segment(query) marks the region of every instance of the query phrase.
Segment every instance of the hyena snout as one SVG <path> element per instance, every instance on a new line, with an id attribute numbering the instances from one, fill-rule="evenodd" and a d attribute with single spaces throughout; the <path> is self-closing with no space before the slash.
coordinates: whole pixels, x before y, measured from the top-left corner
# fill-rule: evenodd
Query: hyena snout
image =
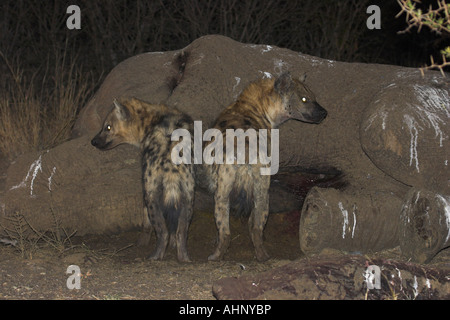
<path id="1" fill-rule="evenodd" d="M 91 145 L 95 147 L 97 147 L 99 145 L 99 141 L 98 141 L 97 137 L 94 137 L 91 141 Z"/>
<path id="2" fill-rule="evenodd" d="M 99 149 L 105 149 L 103 150 L 109 149 L 111 145 L 111 140 L 110 142 L 106 142 L 106 139 L 105 139 L 99 135 L 97 135 L 91 140 L 91 144 L 95 147 Z"/>
<path id="3" fill-rule="evenodd" d="M 300 107 L 291 111 L 290 117 L 304 122 L 318 124 L 322 122 L 327 116 L 327 111 L 315 101 L 305 103 Z"/>
<path id="4" fill-rule="evenodd" d="M 311 106 L 312 110 L 310 113 L 310 116 L 309 121 L 313 123 L 320 123 L 326 118 L 327 114 L 328 114 L 326 110 L 316 102 L 314 102 L 312 108 Z M 308 116 L 305 117 L 308 118 Z"/>

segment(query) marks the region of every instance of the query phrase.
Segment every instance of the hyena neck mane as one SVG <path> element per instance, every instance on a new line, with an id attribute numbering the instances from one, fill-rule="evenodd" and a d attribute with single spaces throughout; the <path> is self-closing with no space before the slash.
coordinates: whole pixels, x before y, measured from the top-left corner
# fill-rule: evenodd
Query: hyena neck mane
<path id="1" fill-rule="evenodd" d="M 132 99 L 127 103 L 130 113 L 130 124 L 129 128 L 135 131 L 133 134 L 136 140 L 135 145 L 142 148 L 143 146 L 143 142 L 147 136 L 156 130 L 156 129 L 162 133 L 166 133 L 170 135 L 171 132 L 176 129 L 176 125 L 177 121 L 173 121 L 174 118 L 182 119 L 184 115 L 179 110 L 167 106 L 163 104 L 151 104 L 136 99 Z"/>
<path id="2" fill-rule="evenodd" d="M 284 109 L 283 105 L 283 101 L 279 94 L 274 90 L 274 79 L 262 79 L 252 83 L 245 88 L 238 98 L 236 102 L 231 105 L 225 110 L 223 114 L 227 114 L 228 113 L 238 119 L 240 118 L 243 123 L 243 129 L 247 128 L 262 129 L 270 129 L 278 127 L 284 121 L 282 118 L 282 113 Z"/>

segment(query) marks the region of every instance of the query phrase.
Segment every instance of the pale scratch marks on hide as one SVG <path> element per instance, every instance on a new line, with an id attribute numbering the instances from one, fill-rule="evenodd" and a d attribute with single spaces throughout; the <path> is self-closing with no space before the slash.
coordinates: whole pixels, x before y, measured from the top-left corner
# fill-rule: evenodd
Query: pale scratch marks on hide
<path id="1" fill-rule="evenodd" d="M 30 196 L 33 196 L 33 189 L 34 181 L 39 171 L 43 172 L 42 171 L 42 155 L 40 155 L 38 159 L 31 164 L 26 176 L 19 184 L 14 186 L 9 189 L 12 190 L 19 188 L 26 187 L 26 183 L 30 178 L 31 175 L 30 188 Z"/>
<path id="2" fill-rule="evenodd" d="M 446 126 L 447 122 L 450 118 L 450 111 L 449 96 L 447 91 L 428 86 L 413 85 L 416 93 L 416 96 L 420 104 L 416 109 L 417 114 L 419 115 L 424 123 L 428 122 L 428 127 L 433 127 L 435 134 L 435 138 L 439 137 L 439 143 L 441 148 L 443 145 L 443 140 L 448 138 L 441 129 L 441 126 Z"/>
<path id="3" fill-rule="evenodd" d="M 415 162 L 415 166 L 418 173 L 420 172 L 419 165 L 418 153 L 417 149 L 417 145 L 419 129 L 423 129 L 417 123 L 413 117 L 407 114 L 405 115 L 404 116 L 404 121 L 408 127 L 410 132 L 410 161 L 409 165 L 412 166 L 414 161 Z"/>
<path id="4" fill-rule="evenodd" d="M 346 231 L 349 227 L 349 217 L 348 210 L 345 209 L 341 201 L 340 203 L 339 201 L 338 206 L 343 216 L 343 217 L 342 238 L 345 239 Z M 351 231 L 351 236 L 352 240 L 354 238 L 354 234 L 356 227 L 356 210 L 357 208 L 355 203 L 353 206 L 352 216 L 353 214 L 353 226 Z"/>
<path id="5" fill-rule="evenodd" d="M 48 179 L 48 187 L 49 191 L 52 191 L 51 187 L 52 181 L 53 176 L 56 171 L 56 167 L 53 167 L 52 172 Z"/>

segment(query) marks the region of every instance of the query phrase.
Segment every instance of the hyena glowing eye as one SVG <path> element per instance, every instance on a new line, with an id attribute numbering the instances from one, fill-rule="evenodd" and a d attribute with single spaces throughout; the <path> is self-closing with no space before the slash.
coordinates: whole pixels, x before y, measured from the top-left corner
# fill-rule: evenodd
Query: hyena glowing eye
<path id="1" fill-rule="evenodd" d="M 107 125 L 106 128 L 107 131 L 110 131 L 112 127 L 110 126 L 112 125 Z"/>
<path id="2" fill-rule="evenodd" d="M 303 97 L 302 96 L 302 100 L 301 98 L 302 102 L 306 103 L 304 102 L 307 102 L 307 98 Z"/>

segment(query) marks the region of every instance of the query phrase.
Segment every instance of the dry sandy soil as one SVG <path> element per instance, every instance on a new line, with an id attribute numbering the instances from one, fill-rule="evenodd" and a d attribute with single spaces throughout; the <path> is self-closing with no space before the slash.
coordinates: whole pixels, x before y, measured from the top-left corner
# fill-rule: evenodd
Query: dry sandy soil
<path id="1" fill-rule="evenodd" d="M 232 244 L 223 262 L 209 262 L 205 259 L 213 251 L 216 234 L 213 220 L 210 214 L 197 212 L 191 226 L 189 245 L 192 263 L 177 263 L 174 249 L 170 250 L 163 261 L 152 261 L 145 259 L 155 242 L 154 238 L 148 248 L 140 248 L 135 245 L 139 232 L 131 232 L 110 236 L 73 237 L 57 242 L 52 234 L 36 243 L 30 240 L 25 241 L 23 252 L 18 242 L 15 246 L 0 245 L 0 299 L 48 299 L 125 300 L 147 299 L 156 300 L 207 300 L 216 298 L 213 294 L 212 287 L 215 282 L 226 277 L 252 278 L 257 279 L 265 272 L 285 265 L 288 269 L 292 261 L 303 262 L 309 260 L 301 254 L 298 243 L 298 213 L 271 214 L 265 231 L 266 247 L 272 257 L 268 262 L 258 263 L 254 258 L 252 245 L 248 235 L 246 221 L 232 218 Z M 294 280 L 295 287 L 305 292 L 297 298 L 308 299 L 317 297 L 317 284 L 306 278 Z M 433 278 L 429 270 L 450 270 L 450 250 L 444 250 L 427 267 L 428 277 Z M 361 292 L 349 292 L 342 297 L 342 289 L 338 287 L 328 286 L 323 299 L 339 299 L 343 297 L 354 299 L 365 299 Z M 379 261 L 402 261 L 399 249 L 392 249 L 373 255 L 356 258 L 360 260 L 375 258 Z M 80 289 L 68 289 L 67 281 L 71 275 L 66 273 L 70 265 L 79 266 L 81 273 Z M 296 294 L 281 295 L 276 290 L 262 295 L 262 299 L 295 299 Z M 339 266 L 340 259 L 346 259 L 342 253 L 332 252 L 324 257 Z M 404 295 L 394 296 L 385 293 L 369 296 L 370 299 L 405 299 Z M 450 293 L 440 290 L 435 296 L 441 298 L 450 295 Z M 364 282 L 361 272 L 357 272 L 360 285 Z M 288 289 L 292 283 L 285 283 Z M 419 265 L 419 270 L 426 270 Z M 321 281 L 327 281 L 325 276 Z M 407 285 L 413 285 L 410 280 Z"/>
<path id="2" fill-rule="evenodd" d="M 209 262 L 205 259 L 214 250 L 215 231 L 212 217 L 208 214 L 197 213 L 191 226 L 189 245 L 190 252 L 193 262 L 188 264 L 177 262 L 174 250 L 170 250 L 163 261 L 152 261 L 144 259 L 152 248 L 140 248 L 134 245 L 138 236 L 138 231 L 112 236 L 97 236 L 78 238 L 74 236 L 58 243 L 43 239 L 35 245 L 30 239 L 24 243 L 25 248 L 22 252 L 19 245 L 13 246 L 0 245 L 0 298 L 5 299 L 214 299 L 211 288 L 214 281 L 225 277 L 259 273 L 287 263 L 300 256 L 296 231 L 297 225 L 292 219 L 299 220 L 294 211 L 290 214 L 277 214 L 271 216 L 266 231 L 267 248 L 273 258 L 264 263 L 257 263 L 253 256 L 253 249 L 247 232 L 246 221 L 241 221 L 236 219 L 232 221 L 233 239 L 228 254 L 223 262 Z M 65 273 L 69 265 L 78 265 L 81 272 L 81 289 L 68 290 L 66 282 L 70 275 Z M 199 227 L 205 228 L 209 223 L 208 234 L 199 231 Z M 153 238 L 151 246 L 155 245 Z"/>

